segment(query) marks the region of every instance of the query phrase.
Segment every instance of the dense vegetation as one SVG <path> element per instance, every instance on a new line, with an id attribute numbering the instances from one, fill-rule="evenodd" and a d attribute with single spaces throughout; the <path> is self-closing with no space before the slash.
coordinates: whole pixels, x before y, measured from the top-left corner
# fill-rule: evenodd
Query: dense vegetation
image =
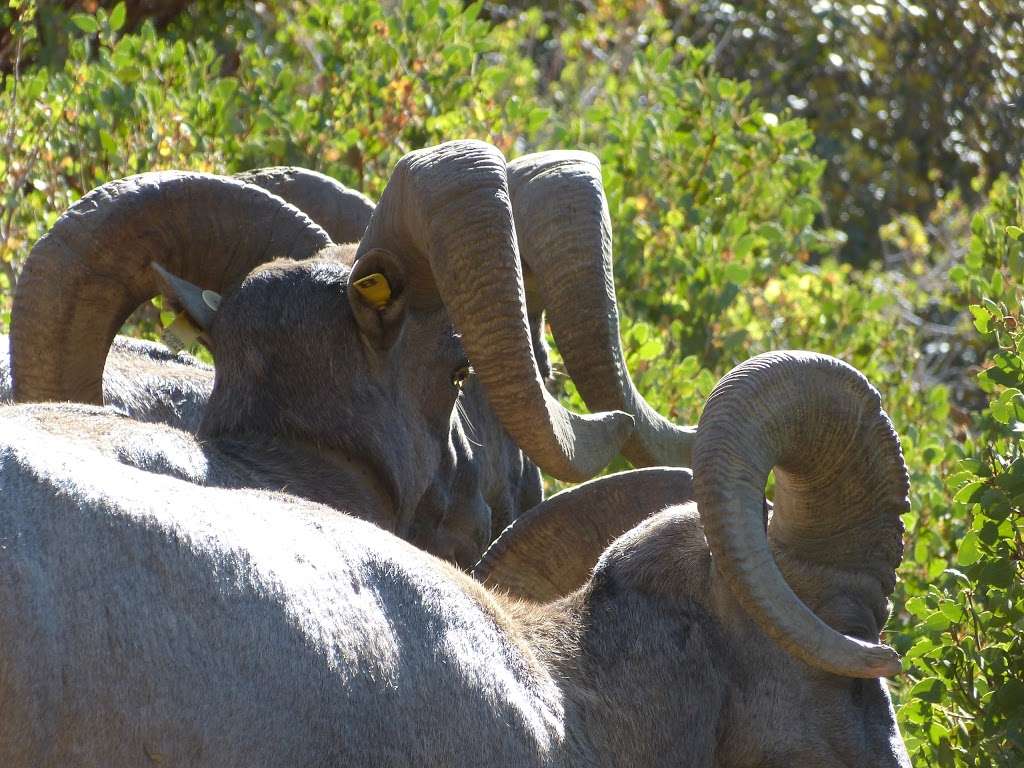
<path id="1" fill-rule="evenodd" d="M 403 0 L 387 11 L 366 0 L 238 4 L 198 3 L 159 30 L 120 3 L 43 12 L 28 0 L 16 0 L 0 13 L 0 57 L 9 62 L 0 95 L 0 331 L 9 323 L 11 288 L 31 245 L 70 203 L 103 181 L 141 171 L 172 167 L 227 172 L 274 164 L 309 165 L 375 197 L 395 161 L 410 149 L 456 137 L 483 137 L 512 156 L 536 149 L 581 146 L 601 156 L 612 214 L 624 340 L 639 387 L 660 411 L 691 424 L 718 377 L 742 358 L 769 349 L 797 346 L 834 354 L 856 365 L 878 388 L 901 436 L 912 478 L 912 510 L 905 516 L 907 553 L 889 635 L 908 660 L 908 673 L 897 685 L 900 723 L 916 766 L 1017 766 L 1024 762 L 1024 464 L 1019 444 L 1024 425 L 1024 189 L 1014 176 L 1022 157 L 1020 126 L 1005 117 L 1013 87 L 1020 100 L 1020 19 L 999 2 L 847 6 L 820 2 L 800 17 L 797 3 L 761 1 L 739 14 L 727 4 L 586 3 L 586 13 L 564 16 L 437 0 Z M 956 71 L 931 73 L 953 89 L 954 104 L 915 74 L 933 52 Z M 1006 22 L 986 26 L 983 63 L 936 53 L 978 44 L 980 13 Z M 786 60 L 785 30 L 799 45 L 781 76 L 753 59 Z M 748 42 L 747 28 L 774 41 L 770 56 Z M 931 111 L 927 126 L 906 116 L 910 104 Z M 858 106 L 862 97 L 886 103 L 869 114 Z M 722 72 L 751 75 L 753 83 L 729 79 Z M 136 318 L 145 331 L 158 314 Z M 565 397 L 583 407 L 568 383 Z"/>

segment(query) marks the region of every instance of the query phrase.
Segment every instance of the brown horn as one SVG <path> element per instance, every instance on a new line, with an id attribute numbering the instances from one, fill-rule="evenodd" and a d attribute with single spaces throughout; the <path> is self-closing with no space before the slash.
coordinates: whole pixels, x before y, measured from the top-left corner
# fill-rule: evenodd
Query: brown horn
<path id="1" fill-rule="evenodd" d="M 842 676 L 871 678 L 899 673 L 900 659 L 893 649 L 846 636 L 830 628 L 801 601 L 786 582 L 771 553 L 763 524 L 762 497 L 769 472 L 774 468 L 776 481 L 775 506 L 769 533 L 778 546 L 789 547 L 791 542 L 818 542 L 820 560 L 845 568 L 875 575 L 885 593 L 891 593 L 902 552 L 902 513 L 908 509 L 908 477 L 899 442 L 876 391 L 857 370 L 834 358 L 804 351 L 763 354 L 743 363 L 723 378 L 711 395 L 699 423 L 694 461 L 695 489 L 705 533 L 717 567 L 734 594 L 762 629 L 785 649 L 814 667 Z"/>
<path id="2" fill-rule="evenodd" d="M 565 480 L 583 480 L 597 473 L 613 458 L 632 426 L 632 419 L 624 413 L 601 413 L 583 416 L 566 411 L 546 392 L 537 369 L 526 316 L 523 281 L 512 217 L 504 158 L 496 148 L 478 141 L 457 141 L 409 153 L 397 164 L 357 251 L 357 260 L 375 248 L 382 248 L 405 259 L 411 304 L 429 305 L 443 301 L 462 336 L 463 344 L 499 419 L 526 454 L 550 474 Z"/>
<path id="3" fill-rule="evenodd" d="M 248 183 L 257 185 L 282 198 L 301 210 L 324 229 L 335 243 L 356 243 L 362 237 L 374 208 L 372 201 L 361 193 L 345 186 L 327 175 L 307 169 L 296 167 L 278 166 L 259 169 L 236 174 L 236 178 Z"/>
<path id="4" fill-rule="evenodd" d="M 633 465 L 690 466 L 695 428 L 677 426 L 657 413 L 640 395 L 628 373 L 622 349 L 612 269 L 612 235 L 599 158 L 585 151 L 551 151 L 523 156 L 509 164 L 509 183 L 522 259 L 534 277 L 556 341 L 570 375 L 590 409 L 625 411 L 635 417 L 635 429 L 621 451 Z"/>
<path id="5" fill-rule="evenodd" d="M 102 369 L 113 338 L 131 311 L 158 293 L 157 275 L 148 266 L 155 260 L 183 279 L 221 293 L 229 292 L 254 266 L 277 257 L 306 258 L 331 242 L 327 234 L 302 212 L 259 187 L 229 178 L 206 174 L 166 171 L 140 174 L 104 184 L 75 203 L 33 247 L 18 282 L 12 314 L 11 363 L 15 399 L 23 401 L 62 400 L 102 403 Z"/>
<path id="6" fill-rule="evenodd" d="M 568 594 L 585 583 L 601 555 L 612 541 L 650 516 L 674 504 L 682 504 L 692 500 L 692 473 L 683 469 L 650 468 L 623 472 L 595 479 L 558 493 L 526 512 L 509 525 L 490 546 L 473 569 L 473 576 L 487 585 L 505 590 L 515 596 L 539 602 L 548 602 Z"/>

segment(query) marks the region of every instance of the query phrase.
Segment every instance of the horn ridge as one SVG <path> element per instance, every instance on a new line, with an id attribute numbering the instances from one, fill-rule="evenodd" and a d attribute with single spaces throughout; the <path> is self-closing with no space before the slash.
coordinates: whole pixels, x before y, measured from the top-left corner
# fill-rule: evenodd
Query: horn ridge
<path id="1" fill-rule="evenodd" d="M 788 551 L 807 552 L 808 540 L 819 543 L 838 528 L 850 532 L 839 540 L 844 548 L 818 554 L 822 561 L 844 568 L 866 570 L 878 576 L 883 589 L 892 590 L 902 544 L 901 513 L 907 509 L 907 472 L 891 422 L 881 409 L 879 394 L 858 371 L 834 358 L 805 352 L 784 352 L 756 356 L 725 376 L 710 396 L 698 427 L 694 467 L 696 496 L 705 531 L 717 568 L 735 595 L 763 630 L 790 652 L 814 666 L 838 674 L 855 677 L 875 677 L 899 672 L 899 660 L 891 649 L 845 636 L 828 627 L 792 592 L 774 559 L 762 523 L 762 498 L 769 471 L 776 469 L 775 508 L 771 525 L 772 540 Z"/>
<path id="2" fill-rule="evenodd" d="M 11 370 L 16 401 L 66 400 L 102 403 L 102 368 L 113 337 L 132 310 L 155 295 L 159 286 L 149 266 L 155 259 L 183 279 L 221 293 L 228 291 L 270 251 L 273 243 L 288 244 L 288 255 L 308 257 L 332 242 L 327 234 L 302 212 L 262 188 L 227 177 L 195 172 L 153 171 L 111 181 L 93 190 L 70 207 L 32 248 L 15 292 L 11 324 Z"/>

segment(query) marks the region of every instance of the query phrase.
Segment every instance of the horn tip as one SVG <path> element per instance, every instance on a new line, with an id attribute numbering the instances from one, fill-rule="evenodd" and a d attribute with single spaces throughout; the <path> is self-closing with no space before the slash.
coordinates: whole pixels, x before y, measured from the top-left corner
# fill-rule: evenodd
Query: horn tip
<path id="1" fill-rule="evenodd" d="M 612 438 L 620 447 L 632 433 L 635 427 L 635 421 L 631 414 L 621 411 L 609 411 L 594 415 L 601 417 L 599 420 L 608 424 L 612 434 Z"/>
<path id="2" fill-rule="evenodd" d="M 855 676 L 869 678 L 890 677 L 897 676 L 903 672 L 903 663 L 897 651 L 888 645 L 867 643 L 856 638 L 849 637 L 847 638 L 859 647 L 861 658 L 861 668 Z"/>
<path id="3" fill-rule="evenodd" d="M 579 482 L 591 479 L 609 464 L 620 451 L 623 445 L 632 433 L 635 421 L 630 414 L 620 411 L 609 411 L 583 415 L 566 411 L 556 404 L 556 408 L 568 417 L 572 434 L 571 443 L 575 443 L 575 449 L 570 448 L 562 456 L 560 461 L 553 464 L 539 463 L 545 471 L 561 480 Z"/>
<path id="4" fill-rule="evenodd" d="M 603 432 L 603 442 L 607 448 L 606 452 L 598 459 L 599 466 L 594 472 L 588 472 L 588 478 L 594 475 L 606 466 L 620 453 L 623 446 L 633 433 L 635 425 L 635 420 L 630 414 L 620 411 L 608 411 L 592 414 L 586 418 L 599 425 Z"/>
<path id="5" fill-rule="evenodd" d="M 601 468 L 611 462 L 614 457 L 620 453 L 624 445 L 632 435 L 635 427 L 635 421 L 632 415 L 626 412 L 614 410 L 594 413 L 584 417 L 589 421 L 600 426 L 604 438 L 603 442 L 607 447 L 607 455 Z"/>

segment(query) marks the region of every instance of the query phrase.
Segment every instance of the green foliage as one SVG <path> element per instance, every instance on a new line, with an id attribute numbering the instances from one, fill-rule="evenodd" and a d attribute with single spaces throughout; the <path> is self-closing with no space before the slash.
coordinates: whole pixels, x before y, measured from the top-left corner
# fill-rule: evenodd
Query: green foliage
<path id="1" fill-rule="evenodd" d="M 919 537 L 913 555 L 921 571 L 904 585 L 911 597 L 904 603 L 917 635 L 906 656 L 912 663 L 908 684 L 910 690 L 899 716 L 912 727 L 908 745 L 927 765 L 1019 766 L 1024 758 L 1024 523 L 1024 456 L 1020 450 L 1024 427 L 1024 335 L 1022 307 L 1024 296 L 1024 188 L 1003 178 L 994 187 L 990 203 L 973 217 L 967 254 L 954 275 L 960 294 L 970 305 L 972 324 L 984 348 L 984 366 L 977 379 L 990 399 L 987 407 L 975 417 L 972 432 L 959 448 L 960 464 L 946 479 L 947 505 L 934 510 L 930 529 L 944 528 L 943 537 Z"/>
<path id="2" fill-rule="evenodd" d="M 598 36 L 597 26 L 566 32 L 562 45 L 568 53 L 561 86 L 562 93 L 595 92 L 587 110 L 568 114 L 565 127 L 552 135 L 554 145 L 583 144 L 600 155 L 613 220 L 623 223 L 615 231 L 618 255 L 617 282 L 631 287 L 620 299 L 627 314 L 660 324 L 685 316 L 689 321 L 677 328 L 676 346 L 683 355 L 697 354 L 708 364 L 718 362 L 711 328 L 744 284 L 761 281 L 770 269 L 835 245 L 813 225 L 821 206 L 816 187 L 824 166 L 808 153 L 814 138 L 803 121 L 784 122 L 747 100 L 750 85 L 725 79 L 706 66 L 711 50 L 677 43 L 662 18 L 655 14 L 645 20 L 648 33 L 656 43 L 643 48 L 624 71 L 610 71 L 597 59 L 580 55 L 583 40 Z"/>
<path id="3" fill-rule="evenodd" d="M 227 172 L 273 164 L 300 164 L 320 170 L 372 195 L 378 195 L 391 167 L 406 151 L 454 136 L 484 138 L 509 151 L 517 138 L 530 136 L 547 117 L 547 112 L 529 103 L 536 72 L 531 62 L 519 54 L 514 30 L 493 29 L 455 1 L 406 2 L 387 14 L 376 3 L 296 3 L 271 11 L 261 6 L 232 15 L 216 6 L 206 18 L 217 21 L 212 37 L 159 34 L 148 21 L 134 34 L 119 34 L 120 11 L 97 11 L 88 24 L 75 15 L 67 20 L 67 57 L 53 67 L 37 66 L 2 79 L 3 150 L 0 154 L 0 264 L 10 285 L 31 245 L 76 198 L 105 181 L 139 172 L 169 168 Z M 36 36 L 33 2 L 25 4 L 14 26 L 30 48 Z M 240 44 L 241 60 L 231 63 L 218 50 L 226 41 Z"/>
<path id="4" fill-rule="evenodd" d="M 931 0 L 924 2 L 847 2 L 840 0 L 757 0 L 731 3 L 718 0 L 599 0 L 585 4 L 586 15 L 558 14 L 557 25 L 593 27 L 592 18 L 610 17 L 615 22 L 582 41 L 627 63 L 636 50 L 655 40 L 648 27 L 652 8 L 665 15 L 674 35 L 714 50 L 714 66 L 722 75 L 750 81 L 750 92 L 775 113 L 788 112 L 806 118 L 815 134 L 814 151 L 828 162 L 822 184 L 825 220 L 847 234 L 842 256 L 862 266 L 879 254 L 878 227 L 888 221 L 892 211 L 912 213 L 923 218 L 952 190 L 974 200 L 971 183 L 980 173 L 990 180 L 1005 171 L 1015 171 L 1024 160 L 1020 126 L 1020 99 L 1024 83 L 1019 57 L 1024 45 L 1024 8 L 1018 0 Z M 572 57 L 573 49 L 563 45 L 562 55 Z"/>
<path id="5" fill-rule="evenodd" d="M 891 170 L 863 167 L 901 214 L 879 234 L 889 266 L 853 267 L 834 258 L 843 236 L 820 223 L 836 219 L 823 208 L 822 186 L 835 205 L 837 168 L 867 162 L 861 151 L 901 140 L 888 134 L 849 143 L 851 125 L 882 129 L 856 111 L 791 120 L 764 78 L 755 85 L 722 76 L 725 52 L 681 39 L 679 8 L 666 16 L 649 2 L 593 3 L 588 13 L 558 26 L 536 8 L 499 21 L 453 0 L 404 0 L 385 9 L 369 0 L 235 4 L 200 2 L 165 30 L 136 20 L 132 3 L 48 17 L 47 46 L 40 42 L 35 3 L 23 0 L 2 19 L 31 64 L 3 78 L 0 95 L 0 331 L 8 328 L 11 291 L 30 246 L 76 198 L 109 179 L 166 167 L 227 173 L 272 164 L 304 164 L 376 197 L 396 160 L 411 149 L 461 136 L 491 140 L 511 157 L 544 148 L 580 147 L 600 155 L 611 214 L 624 346 L 637 385 L 655 408 L 679 422 L 695 423 L 702 402 L 725 370 L 755 353 L 777 348 L 807 348 L 839 356 L 861 369 L 878 389 L 902 439 L 912 481 L 912 505 L 890 640 L 908 657 L 909 673 L 896 687 L 901 728 L 917 765 L 1017 765 L 1022 763 L 1022 600 L 1024 461 L 1018 452 L 1024 415 L 1021 297 L 1024 237 L 1020 184 L 997 180 L 987 205 L 976 211 L 927 162 L 916 171 L 927 176 L 926 207 L 889 195 L 919 178 L 899 163 Z M 861 49 L 888 34 L 865 8 L 871 39 L 858 39 L 850 27 L 834 33 L 843 61 L 863 65 Z M 813 43 L 808 72 L 785 72 L 778 89 L 802 76 L 825 96 L 819 43 Z M 893 65 L 873 47 L 879 80 L 895 88 Z M 161 313 L 150 308 L 129 325 L 152 333 Z M 863 17 L 837 3 L 813 17 Z M 922 18 L 901 2 L 884 10 L 904 21 Z M 796 4 L 768 2 L 789 11 L 774 25 L 795 23 Z M 831 140 L 838 143 L 828 169 L 818 155 Z M 564 398 L 575 409 L 584 406 L 568 381 Z M 984 176 L 967 191 L 979 194 L 987 187 Z"/>

